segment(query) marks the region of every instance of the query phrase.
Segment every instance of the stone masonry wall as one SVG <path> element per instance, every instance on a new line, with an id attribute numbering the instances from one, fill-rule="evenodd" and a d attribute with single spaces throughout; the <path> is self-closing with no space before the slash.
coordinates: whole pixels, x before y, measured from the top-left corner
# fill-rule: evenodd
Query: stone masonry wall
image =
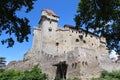
<path id="1" fill-rule="evenodd" d="M 68 78 L 73 78 L 75 77 L 80 78 L 83 80 L 90 80 L 90 78 L 99 76 L 101 71 L 104 70 L 104 69 L 109 71 L 116 70 L 120 69 L 119 64 L 120 63 L 112 63 L 109 58 L 109 54 L 107 49 L 106 44 L 105 38 L 97 36 L 89 32 L 86 37 L 86 33 L 85 30 L 79 29 L 80 30 L 76 30 L 73 26 L 67 25 L 64 26 L 64 28 L 58 27 L 58 22 L 59 18 L 53 11 L 49 10 L 44 10 L 43 9 L 41 18 L 39 22 L 40 24 L 40 26 L 36 28 L 34 28 L 34 34 L 33 45 L 31 49 L 24 55 L 24 59 L 19 61 L 13 61 L 8 64 L 6 68 L 9 69 L 16 69 L 23 70 L 30 69 L 36 65 L 39 65 L 37 66 L 41 67 L 42 71 L 48 75 L 49 79 L 50 80 L 54 80 L 58 74 L 57 71 L 58 69 L 55 65 L 61 62 L 66 62 L 67 66 L 68 64 L 66 76 Z"/>

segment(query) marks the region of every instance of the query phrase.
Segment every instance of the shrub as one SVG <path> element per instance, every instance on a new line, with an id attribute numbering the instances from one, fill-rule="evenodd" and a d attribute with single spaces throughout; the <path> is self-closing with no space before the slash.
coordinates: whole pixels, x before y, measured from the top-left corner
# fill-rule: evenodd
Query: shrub
<path id="1" fill-rule="evenodd" d="M 17 79 L 20 75 L 20 71 L 14 70 L 6 70 L 2 72 L 0 72 L 0 80 L 17 80 Z"/>
<path id="2" fill-rule="evenodd" d="M 120 80 L 120 71 L 114 71 L 110 72 L 103 70 L 105 71 L 102 71 L 100 78 L 92 78 L 92 80 Z"/>
<path id="3" fill-rule="evenodd" d="M 0 72 L 0 80 L 46 80 L 47 79 L 46 74 L 42 73 L 42 71 L 39 67 L 38 69 L 38 66 L 36 66 L 30 70 L 27 70 L 23 72 L 21 72 L 17 70 L 6 70 L 2 72 Z"/>

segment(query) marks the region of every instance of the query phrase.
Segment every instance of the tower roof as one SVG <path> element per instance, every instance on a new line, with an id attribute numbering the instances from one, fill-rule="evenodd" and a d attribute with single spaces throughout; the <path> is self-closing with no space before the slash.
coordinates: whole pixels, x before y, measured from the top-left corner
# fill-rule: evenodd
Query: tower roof
<path id="1" fill-rule="evenodd" d="M 48 9 L 44 9 L 44 10 L 41 11 L 45 11 L 49 14 L 56 17 L 60 17 L 56 15 L 52 10 Z"/>

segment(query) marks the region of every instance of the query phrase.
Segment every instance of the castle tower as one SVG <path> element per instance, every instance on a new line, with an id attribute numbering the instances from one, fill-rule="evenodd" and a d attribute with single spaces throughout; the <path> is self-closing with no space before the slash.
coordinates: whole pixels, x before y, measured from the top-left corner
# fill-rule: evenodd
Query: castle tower
<path id="1" fill-rule="evenodd" d="M 38 28 L 34 28 L 34 35 L 33 46 L 34 48 L 39 50 L 43 48 L 42 47 L 46 48 L 44 47 L 49 45 L 47 45 L 47 43 L 51 43 L 55 42 L 56 36 L 56 31 L 58 27 L 59 16 L 58 16 L 51 10 L 45 9 L 43 10 L 42 10 L 41 14 L 41 18 L 39 22 L 39 27 Z"/>
<path id="2" fill-rule="evenodd" d="M 43 33 L 42 35 L 43 35 L 46 40 L 49 36 L 49 34 L 54 34 L 55 30 L 56 31 L 58 24 L 59 17 L 51 10 L 45 9 L 46 10 L 42 10 L 41 18 L 39 22 L 39 24 Z"/>
<path id="3" fill-rule="evenodd" d="M 41 18 L 39 22 L 39 23 L 42 28 L 45 27 L 43 28 L 47 27 L 51 27 L 50 26 L 53 28 L 57 27 L 58 22 L 59 20 L 59 16 L 56 15 L 53 11 L 48 9 L 44 9 L 43 11 L 42 9 Z"/>
<path id="4" fill-rule="evenodd" d="M 54 47 L 53 43 L 54 44 L 55 43 L 56 35 L 56 31 L 58 27 L 59 16 L 58 16 L 51 10 L 45 9 L 43 10 L 42 10 L 41 14 L 41 18 L 39 22 L 39 27 L 41 30 L 41 40 L 39 41 L 42 41 L 42 48 L 44 49 L 48 48 L 47 49 L 49 48 L 50 50 L 49 46 L 50 48 L 52 44 L 53 46 L 51 47 Z"/>

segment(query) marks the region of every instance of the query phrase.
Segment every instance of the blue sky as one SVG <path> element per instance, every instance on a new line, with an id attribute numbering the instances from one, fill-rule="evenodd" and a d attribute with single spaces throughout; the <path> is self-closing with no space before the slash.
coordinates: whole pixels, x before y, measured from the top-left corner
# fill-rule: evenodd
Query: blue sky
<path id="1" fill-rule="evenodd" d="M 24 10 L 22 10 L 16 14 L 20 17 L 27 17 L 30 21 L 31 29 L 32 31 L 34 26 L 38 26 L 39 25 L 38 22 L 40 18 L 41 14 L 41 10 L 45 9 L 49 9 L 54 11 L 60 18 L 58 25 L 62 27 L 63 26 L 66 24 L 69 24 L 74 26 L 75 24 L 75 23 L 73 19 L 77 9 L 79 0 L 37 0 L 34 5 L 34 9 L 30 12 L 26 14 L 25 12 L 24 14 Z M 33 35 L 31 35 L 33 34 L 29 35 L 29 42 L 19 43 L 16 42 L 14 46 L 11 48 L 7 48 L 6 49 L 7 45 L 2 45 L 0 42 L 0 57 L 6 57 L 7 64 L 10 61 L 16 60 L 16 61 L 18 60 L 22 60 L 25 53 L 32 47 L 32 43 Z M 5 38 L 6 35 L 2 35 L 0 39 L 0 40 L 4 38 Z"/>

